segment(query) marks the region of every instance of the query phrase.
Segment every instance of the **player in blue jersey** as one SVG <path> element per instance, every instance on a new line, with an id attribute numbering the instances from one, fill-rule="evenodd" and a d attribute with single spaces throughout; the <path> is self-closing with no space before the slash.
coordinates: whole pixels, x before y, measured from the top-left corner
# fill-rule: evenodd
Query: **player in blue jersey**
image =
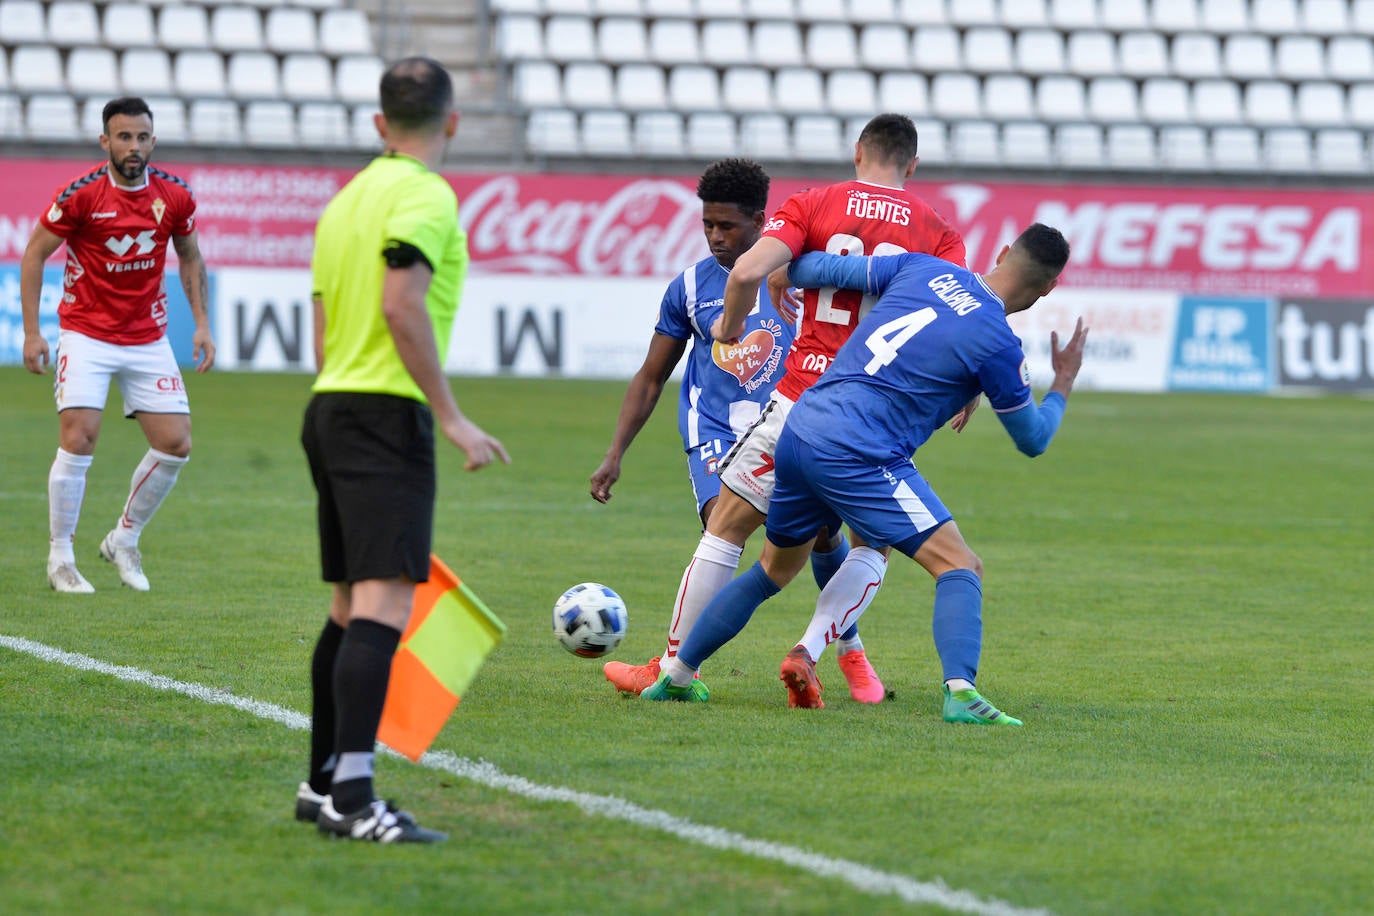
<path id="1" fill-rule="evenodd" d="M 963 539 L 951 515 L 912 463 L 913 452 L 982 392 L 1021 451 L 1032 457 L 1044 452 L 1056 432 L 1081 363 L 1087 332 L 1080 320 L 1065 347 L 1051 334 L 1052 387 L 1037 407 L 1033 399 L 1022 346 L 1005 317 L 1026 308 L 1053 289 L 1069 254 L 1069 244 L 1057 230 L 1035 223 L 999 254 L 995 269 L 984 277 L 922 253 L 870 258 L 810 253 L 794 263 L 788 275 L 796 285 L 857 289 L 880 297 L 820 380 L 802 396 L 788 418 L 775 453 L 777 485 L 766 521 L 767 538 L 760 561 L 730 584 L 707 607 L 675 659 L 662 666 L 666 677 L 641 694 L 650 699 L 690 699 L 693 674 L 701 663 L 742 628 L 757 607 L 792 580 L 804 564 L 816 528 L 846 523 L 873 546 L 889 546 L 911 557 L 936 578 L 933 636 L 944 671 L 944 720 L 980 724 L 1021 725 L 978 694 L 974 683 L 981 650 L 981 563 Z M 839 629 L 850 626 L 866 608 L 866 600 L 836 619 L 820 611 L 779 669 L 793 705 L 816 708 L 822 705 L 813 665 Z"/>
<path id="2" fill-rule="evenodd" d="M 730 345 L 713 342 L 709 329 L 722 311 L 725 284 L 736 258 L 758 241 L 764 221 L 770 178 L 758 164 L 744 159 L 722 159 L 709 166 L 698 181 L 697 194 L 702 201 L 703 227 L 711 253 L 672 280 L 665 292 L 647 356 L 626 390 L 609 451 L 590 479 L 591 496 L 606 503 L 620 474 L 623 455 L 654 410 L 665 384 L 684 353 L 689 354 L 679 398 L 678 423 L 701 524 L 705 527 L 721 488 L 716 466 L 743 432 L 757 419 L 783 372 L 783 361 L 792 343 L 795 305 L 784 301 L 777 309 L 762 285 L 740 340 Z M 604 666 L 605 675 L 619 690 L 636 694 L 658 679 L 660 658 L 673 656 L 696 618 L 685 610 L 681 594 L 696 571 L 690 565 L 683 577 L 670 621 L 665 653 L 640 666 L 611 661 Z M 815 554 L 817 580 L 827 579 L 843 559 L 842 551 Z"/>

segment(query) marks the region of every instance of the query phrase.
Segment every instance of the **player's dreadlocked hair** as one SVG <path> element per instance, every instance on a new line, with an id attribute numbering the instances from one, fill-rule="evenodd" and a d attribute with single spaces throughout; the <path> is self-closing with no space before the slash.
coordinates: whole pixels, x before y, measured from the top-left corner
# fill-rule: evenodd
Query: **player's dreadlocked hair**
<path id="1" fill-rule="evenodd" d="M 440 63 L 430 58 L 417 56 L 400 60 L 386 70 L 380 81 L 380 105 L 383 114 L 389 124 L 403 131 L 432 128 L 441 124 L 452 106 L 453 90 L 450 76 Z"/>
<path id="2" fill-rule="evenodd" d="M 726 203 L 736 205 L 742 212 L 753 213 L 766 209 L 770 180 L 763 168 L 754 161 L 740 158 L 730 158 L 717 161 L 706 168 L 698 182 L 697 195 L 704 203 Z"/>
<path id="3" fill-rule="evenodd" d="M 1028 278 L 1037 285 L 1049 284 L 1058 277 L 1070 257 L 1070 244 L 1059 230 L 1041 223 L 1034 223 L 1022 232 L 1013 244 L 1013 250 L 1021 252 L 1034 275 Z"/>
<path id="4" fill-rule="evenodd" d="M 145 100 L 139 97 L 126 96 L 113 99 L 104 106 L 102 112 L 102 124 L 104 131 L 108 134 L 110 119 L 116 115 L 137 116 L 146 115 L 152 120 L 152 113 Z"/>
<path id="5" fill-rule="evenodd" d="M 875 154 L 880 161 L 891 164 L 907 164 L 917 155 L 917 131 L 911 119 L 902 114 L 885 113 L 872 118 L 861 132 L 858 142 Z"/>

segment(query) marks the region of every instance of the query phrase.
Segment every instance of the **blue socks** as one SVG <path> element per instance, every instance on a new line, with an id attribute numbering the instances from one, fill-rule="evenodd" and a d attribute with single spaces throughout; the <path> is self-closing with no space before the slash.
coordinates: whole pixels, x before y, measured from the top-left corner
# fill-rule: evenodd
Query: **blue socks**
<path id="1" fill-rule="evenodd" d="M 933 638 L 943 667 L 943 679 L 961 678 L 974 683 L 981 651 L 981 582 L 972 570 L 956 569 L 937 577 L 932 625 Z"/>
<path id="2" fill-rule="evenodd" d="M 708 603 L 679 649 L 677 656 L 680 661 L 695 670 L 700 668 L 703 662 L 740 632 L 752 617 L 755 610 L 766 600 L 779 592 L 780 588 L 767 576 L 760 563 L 756 562 L 747 571 L 733 580 Z"/>

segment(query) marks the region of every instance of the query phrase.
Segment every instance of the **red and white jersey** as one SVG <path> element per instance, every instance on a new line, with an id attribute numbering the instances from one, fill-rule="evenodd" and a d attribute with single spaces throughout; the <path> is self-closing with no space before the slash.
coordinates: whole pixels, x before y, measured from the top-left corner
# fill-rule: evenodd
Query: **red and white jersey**
<path id="1" fill-rule="evenodd" d="M 776 238 L 788 246 L 794 259 L 807 251 L 876 256 L 909 252 L 929 253 L 965 267 L 966 253 L 962 237 L 933 209 L 913 193 L 868 182 L 855 180 L 802 191 L 787 199 L 764 228 L 763 235 Z M 796 336 L 785 362 L 785 372 L 776 390 L 794 401 L 819 378 L 875 299 L 854 291 L 824 288 L 805 290 Z"/>
<path id="2" fill-rule="evenodd" d="M 123 345 L 143 344 L 157 340 L 165 333 L 167 302 L 165 284 L 166 245 L 171 237 L 189 235 L 194 229 L 195 198 L 185 181 L 151 166 L 146 168 L 144 185 L 126 189 L 114 183 L 107 163 L 78 178 L 57 193 L 49 210 L 39 219 L 42 226 L 65 240 L 67 251 L 63 296 L 58 310 L 59 326 L 105 342 Z"/>

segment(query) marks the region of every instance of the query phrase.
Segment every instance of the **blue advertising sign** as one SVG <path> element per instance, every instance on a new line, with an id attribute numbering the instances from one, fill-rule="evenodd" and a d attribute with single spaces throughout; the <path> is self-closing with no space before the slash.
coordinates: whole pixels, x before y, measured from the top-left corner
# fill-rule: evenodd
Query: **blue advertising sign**
<path id="1" fill-rule="evenodd" d="M 1167 386 L 1172 390 L 1201 390 L 1247 392 L 1265 392 L 1271 387 L 1272 371 L 1270 332 L 1270 299 L 1254 299 L 1186 296 L 1181 298 Z"/>

